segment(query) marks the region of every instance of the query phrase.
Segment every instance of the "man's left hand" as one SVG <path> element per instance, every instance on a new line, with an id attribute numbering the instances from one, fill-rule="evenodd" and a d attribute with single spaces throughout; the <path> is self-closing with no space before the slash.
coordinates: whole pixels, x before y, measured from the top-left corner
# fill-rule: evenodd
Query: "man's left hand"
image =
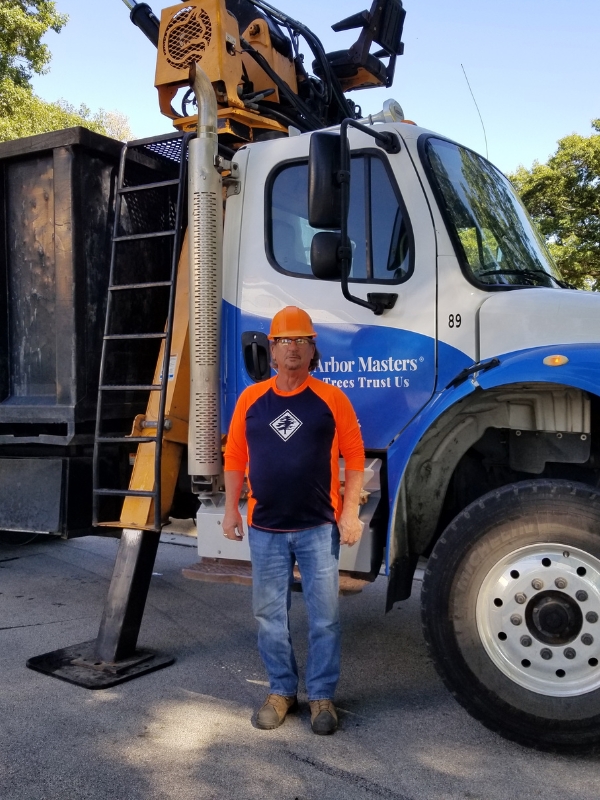
<path id="1" fill-rule="evenodd" d="M 340 544 L 352 546 L 361 538 L 362 532 L 362 525 L 356 513 L 351 513 L 344 515 L 343 512 L 338 522 L 338 526 L 340 535 Z"/>

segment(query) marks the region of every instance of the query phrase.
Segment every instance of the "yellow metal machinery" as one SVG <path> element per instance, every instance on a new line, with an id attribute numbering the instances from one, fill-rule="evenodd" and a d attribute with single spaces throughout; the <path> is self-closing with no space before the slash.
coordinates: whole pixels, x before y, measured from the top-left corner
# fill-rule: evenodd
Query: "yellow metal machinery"
<path id="1" fill-rule="evenodd" d="M 123 0 L 131 10 L 131 19 L 158 48 L 155 80 L 161 110 L 179 130 L 195 130 L 196 114 L 189 108 L 190 92 L 184 96 L 181 111 L 173 107 L 178 91 L 189 86 L 189 69 L 197 62 L 211 81 L 218 103 L 218 133 L 221 144 L 235 147 L 268 134 L 287 135 L 290 125 L 305 131 L 340 123 L 345 117 L 358 118 L 361 110 L 343 94 L 352 90 L 392 85 L 397 56 L 403 53 L 401 38 L 405 14 L 401 0 L 374 0 L 370 9 L 351 16 L 332 26 L 335 31 L 360 29 L 356 43 L 349 49 L 326 53 L 319 39 L 305 26 L 262 0 L 191 0 L 164 8 L 158 21 L 146 3 Z M 308 71 L 298 45 L 302 37 L 313 53 L 312 73 Z M 375 53 L 369 53 L 373 42 L 382 48 Z"/>
<path id="2" fill-rule="evenodd" d="M 176 289 L 174 323 L 170 352 L 175 353 L 173 379 L 168 384 L 164 417 L 165 421 L 161 459 L 161 518 L 165 519 L 171 506 L 184 450 L 188 440 L 189 398 L 189 317 L 188 313 L 189 295 L 189 273 L 186 242 L 184 241 L 178 269 Z M 131 496 L 124 499 L 119 524 L 123 528 L 154 529 L 154 500 L 148 497 Z M 139 444 L 130 481 L 130 488 L 138 490 L 152 490 L 155 477 L 155 442 Z M 143 437 L 146 432 L 144 424 L 147 420 L 157 420 L 159 413 L 159 396 L 155 393 L 150 396 L 146 414 L 135 416 L 131 437 Z M 164 359 L 165 341 L 162 342 L 153 382 L 158 385 Z"/>
<path id="3" fill-rule="evenodd" d="M 227 11 L 223 0 L 182 3 L 164 10 L 161 19 L 155 84 L 157 88 L 161 112 L 172 119 L 175 127 L 182 130 L 196 130 L 197 115 L 181 116 L 170 104 L 181 87 L 189 88 L 189 71 L 194 63 L 199 63 L 213 85 L 218 104 L 218 133 L 226 140 L 252 141 L 254 131 L 275 131 L 287 135 L 287 127 L 247 106 L 242 97 L 245 83 L 251 82 L 257 94 L 270 92 L 273 99 L 279 101 L 277 86 L 247 53 L 241 51 L 241 38 L 237 20 Z M 257 19 L 242 34 L 264 58 L 272 69 L 297 93 L 296 77 L 292 61 L 274 50 L 265 20 Z"/>

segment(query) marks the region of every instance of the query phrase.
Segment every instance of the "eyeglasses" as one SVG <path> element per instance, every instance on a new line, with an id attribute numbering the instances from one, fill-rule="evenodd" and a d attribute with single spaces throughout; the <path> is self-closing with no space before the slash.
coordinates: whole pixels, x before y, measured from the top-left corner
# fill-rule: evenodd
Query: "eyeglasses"
<path id="1" fill-rule="evenodd" d="M 302 346 L 313 343 L 313 339 L 308 337 L 302 337 L 290 338 L 284 337 L 286 338 L 278 338 L 274 341 L 284 347 L 289 347 L 292 343 L 299 347 Z"/>

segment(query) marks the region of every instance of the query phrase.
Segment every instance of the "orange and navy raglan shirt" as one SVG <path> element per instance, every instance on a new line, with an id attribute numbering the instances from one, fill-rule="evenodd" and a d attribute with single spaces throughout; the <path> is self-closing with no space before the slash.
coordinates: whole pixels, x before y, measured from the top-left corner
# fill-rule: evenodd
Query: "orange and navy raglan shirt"
<path id="1" fill-rule="evenodd" d="M 339 453 L 345 458 L 345 469 L 360 471 L 364 470 L 364 448 L 356 415 L 349 399 L 341 390 L 309 376 L 301 386 L 290 392 L 280 391 L 276 385 L 276 377 L 247 387 L 239 398 L 231 422 L 225 452 L 225 471 L 247 471 L 250 490 L 248 506 L 248 525 L 273 533 L 300 530 L 338 521 L 342 507 L 339 486 Z"/>

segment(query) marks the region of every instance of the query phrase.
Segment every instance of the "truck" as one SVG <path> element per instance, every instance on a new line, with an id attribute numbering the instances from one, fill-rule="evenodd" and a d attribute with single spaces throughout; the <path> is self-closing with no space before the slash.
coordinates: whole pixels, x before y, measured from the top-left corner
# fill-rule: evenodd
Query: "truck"
<path id="1" fill-rule="evenodd" d="M 0 526 L 7 530 L 78 534 L 92 531 L 121 536 L 119 550 L 97 639 L 33 657 L 28 667 L 89 688 L 102 688 L 172 663 L 172 657 L 136 647 L 161 528 L 171 513 L 196 517 L 199 561 L 185 572 L 197 580 L 252 582 L 248 547 L 223 538 L 223 441 L 236 400 L 243 388 L 272 376 L 267 335 L 272 315 L 289 304 L 308 310 L 317 332 L 320 357 L 315 376 L 347 393 L 357 412 L 365 444 L 365 484 L 361 499 L 362 540 L 340 556 L 340 588 L 353 593 L 381 576 L 387 581 L 386 611 L 410 596 L 417 563 L 423 564 L 422 627 L 432 660 L 445 684 L 467 711 L 495 732 L 528 746 L 563 751 L 591 751 L 600 743 L 600 296 L 566 284 L 508 179 L 483 156 L 406 118 L 395 100 L 366 118 L 345 93 L 392 84 L 406 14 L 400 0 L 380 0 L 332 27 L 360 32 L 353 47 L 328 54 L 307 27 L 262 0 L 189 0 L 164 9 L 159 20 L 147 4 L 126 0 L 132 20 L 158 48 L 156 82 L 161 110 L 174 121 L 175 133 L 125 144 L 117 158 L 115 143 L 80 130 L 0 147 L 6 187 L 5 219 L 34 231 L 29 259 L 19 257 L 28 237 L 5 230 L 5 293 L 30 314 L 16 319 L 8 303 L 0 410 Z M 31 165 L 35 149 L 52 150 L 29 193 L 44 198 L 43 180 L 74 191 L 51 238 L 56 253 L 50 278 L 34 212 L 26 220 L 14 210 L 32 208 L 21 164 Z M 34 312 L 43 287 L 54 282 L 63 300 L 45 304 L 49 329 Z M 56 247 L 86 201 L 77 248 Z M 302 36 L 315 56 L 310 72 L 298 48 Z M 28 488 L 34 480 L 44 487 L 32 509 Z M 38 377 L 49 363 L 50 388 Z"/>

